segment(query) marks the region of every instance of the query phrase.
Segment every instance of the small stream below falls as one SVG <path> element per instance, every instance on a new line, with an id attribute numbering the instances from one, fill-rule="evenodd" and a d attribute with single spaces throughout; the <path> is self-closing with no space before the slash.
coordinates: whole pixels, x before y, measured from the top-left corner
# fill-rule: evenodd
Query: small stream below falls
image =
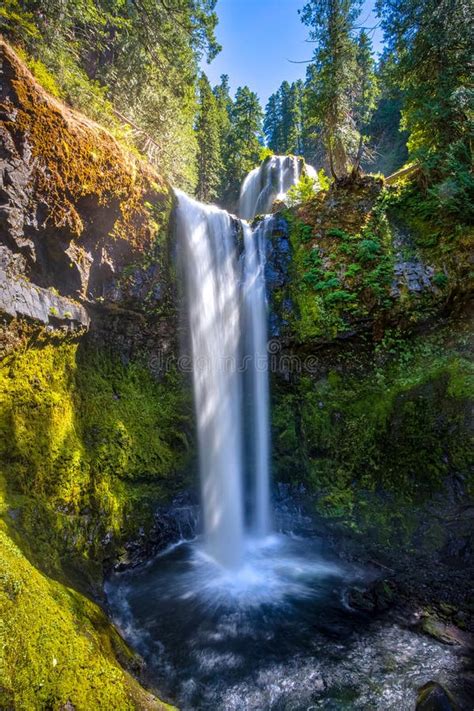
<path id="1" fill-rule="evenodd" d="M 184 711 L 304 711 L 308 709 L 383 711 L 408 711 L 415 708 L 416 690 L 431 678 L 449 684 L 460 662 L 451 648 L 400 626 L 388 618 L 372 618 L 349 607 L 346 601 L 349 588 L 364 584 L 370 574 L 331 557 L 320 539 L 277 534 L 258 542 L 247 540 L 244 568 L 237 572 L 224 570 L 204 552 L 203 541 L 182 542 L 168 549 L 140 568 L 114 575 L 107 584 L 107 594 L 113 618 L 125 637 L 146 661 L 149 685 Z"/>

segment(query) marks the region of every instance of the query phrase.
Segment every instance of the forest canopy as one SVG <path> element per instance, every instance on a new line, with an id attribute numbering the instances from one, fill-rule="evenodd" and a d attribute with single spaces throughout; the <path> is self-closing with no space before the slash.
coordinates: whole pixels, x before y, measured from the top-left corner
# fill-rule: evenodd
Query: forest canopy
<path id="1" fill-rule="evenodd" d="M 360 25 L 361 0 L 309 0 L 299 9 L 301 21 L 307 26 L 313 53 L 308 59 L 305 80 L 283 81 L 262 112 L 258 96 L 246 85 L 231 96 L 229 78 L 222 75 L 220 84 L 212 87 L 200 66 L 203 60 L 212 61 L 220 49 L 215 33 L 217 22 L 214 0 L 98 0 L 64 0 L 7 0 L 0 9 L 0 31 L 23 50 L 30 68 L 47 89 L 110 129 L 149 159 L 173 184 L 195 194 L 200 199 L 232 206 L 244 175 L 268 152 L 300 155 L 335 179 L 364 170 L 389 175 L 408 161 L 417 165 L 424 196 L 422 210 L 469 220 L 472 190 L 471 155 L 473 124 L 472 48 L 474 44 L 470 0 L 378 0 L 375 7 L 386 39 L 382 57 L 375 57 L 371 39 L 373 28 Z"/>

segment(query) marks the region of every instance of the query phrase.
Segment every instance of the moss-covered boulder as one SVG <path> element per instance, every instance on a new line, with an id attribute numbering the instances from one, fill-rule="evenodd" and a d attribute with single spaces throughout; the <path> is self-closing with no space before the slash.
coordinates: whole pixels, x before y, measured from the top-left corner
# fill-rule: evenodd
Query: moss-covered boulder
<path id="1" fill-rule="evenodd" d="M 8 536 L 2 525 L 0 538 L 0 708 L 21 711 L 37 711 L 41 709 L 87 711 L 94 709 L 161 711 L 171 708 L 143 689 L 131 674 L 140 670 L 141 661 L 127 646 L 99 607 L 83 595 L 40 572 Z"/>

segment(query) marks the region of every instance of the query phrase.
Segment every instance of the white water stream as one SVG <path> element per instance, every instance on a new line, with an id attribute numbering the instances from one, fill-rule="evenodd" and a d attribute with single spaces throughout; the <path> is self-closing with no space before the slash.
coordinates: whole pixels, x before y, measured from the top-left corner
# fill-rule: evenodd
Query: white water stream
<path id="1" fill-rule="evenodd" d="M 258 214 L 269 212 L 276 197 L 282 198 L 291 186 L 298 183 L 305 162 L 293 156 L 273 156 L 249 174 L 242 185 L 239 207 L 240 221 L 217 207 L 201 204 L 177 190 L 178 205 L 177 216 L 178 232 L 182 241 L 187 291 L 187 307 L 191 338 L 194 388 L 198 435 L 202 504 L 207 552 L 223 567 L 235 570 L 243 566 L 245 542 L 244 480 L 250 480 L 251 500 L 250 533 L 262 539 L 271 532 L 270 492 L 270 442 L 267 340 L 267 307 L 265 277 L 265 259 L 267 240 L 271 238 L 272 218 L 269 214 L 253 229 L 244 219 L 251 220 Z M 250 420 L 243 429 L 244 396 Z M 239 236 L 243 236 L 243 254 L 238 254 Z M 244 462 L 249 462 L 250 471 L 244 476 Z"/>

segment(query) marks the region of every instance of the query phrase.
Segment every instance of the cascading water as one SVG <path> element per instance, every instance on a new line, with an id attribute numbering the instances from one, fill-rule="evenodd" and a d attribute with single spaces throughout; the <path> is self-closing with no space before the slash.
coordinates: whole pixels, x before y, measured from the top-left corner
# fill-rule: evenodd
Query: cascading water
<path id="1" fill-rule="evenodd" d="M 189 321 L 194 365 L 193 374 L 198 431 L 203 514 L 208 553 L 222 566 L 235 569 L 242 565 L 244 557 L 243 453 L 251 468 L 247 478 L 252 481 L 251 534 L 262 539 L 271 531 L 269 456 L 269 403 L 265 269 L 266 244 L 271 232 L 272 216 L 267 216 L 253 229 L 245 222 L 230 217 L 228 213 L 213 206 L 201 205 L 178 190 L 178 230 L 183 240 Z M 276 196 L 283 197 L 289 188 L 298 182 L 303 170 L 308 170 L 302 159 L 294 156 L 273 156 L 248 175 L 242 186 L 239 209 L 242 218 L 253 219 L 258 212 L 268 212 Z M 242 437 L 243 406 L 242 391 L 247 397 L 251 423 Z M 240 263 L 237 256 L 236 230 L 242 230 L 244 250 Z M 240 368 L 240 355 L 246 355 L 242 362 L 244 367 Z"/>
<path id="2" fill-rule="evenodd" d="M 290 188 L 297 184 L 303 173 L 317 181 L 317 173 L 311 166 L 307 165 L 301 157 L 293 156 L 270 156 L 261 165 L 250 172 L 245 179 L 242 185 L 239 203 L 239 215 L 242 219 L 251 220 L 257 215 L 269 213 L 275 199 L 283 199 Z"/>
<path id="3" fill-rule="evenodd" d="M 265 257 L 267 240 L 271 230 L 272 218 L 265 218 L 254 231 L 245 222 L 243 227 L 244 239 L 244 319 L 247 345 L 246 352 L 250 367 L 248 374 L 251 408 L 251 439 L 250 443 L 251 463 L 254 484 L 253 533 L 259 537 L 267 535 L 270 531 L 270 490 L 269 457 L 270 438 L 269 433 L 269 399 L 267 337 L 267 312 L 265 274 Z"/>
<path id="4" fill-rule="evenodd" d="M 231 219 L 228 213 L 212 206 L 205 206 L 191 199 L 182 192 L 177 192 L 179 207 L 177 213 L 178 229 L 183 238 L 188 309 L 194 367 L 193 374 L 198 433 L 204 526 L 208 551 L 217 562 L 229 569 L 241 566 L 243 556 L 242 440 L 241 435 L 241 386 L 239 369 L 240 351 L 240 301 L 237 257 Z"/>

